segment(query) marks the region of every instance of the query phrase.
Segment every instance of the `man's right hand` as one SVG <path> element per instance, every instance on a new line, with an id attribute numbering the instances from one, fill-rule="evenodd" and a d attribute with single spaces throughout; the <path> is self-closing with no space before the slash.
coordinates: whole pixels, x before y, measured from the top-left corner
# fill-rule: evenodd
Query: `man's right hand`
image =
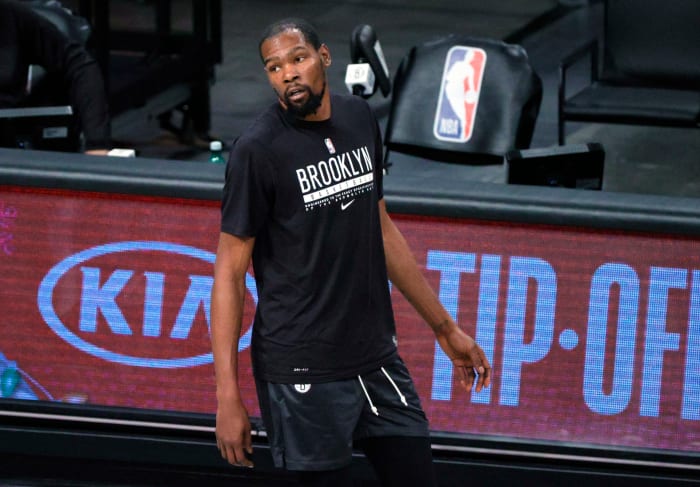
<path id="1" fill-rule="evenodd" d="M 216 417 L 216 431 L 217 445 L 222 457 L 234 466 L 253 467 L 253 463 L 249 457 L 253 452 L 251 434 L 251 428 L 247 410 L 240 400 L 220 400 L 218 406 Z"/>

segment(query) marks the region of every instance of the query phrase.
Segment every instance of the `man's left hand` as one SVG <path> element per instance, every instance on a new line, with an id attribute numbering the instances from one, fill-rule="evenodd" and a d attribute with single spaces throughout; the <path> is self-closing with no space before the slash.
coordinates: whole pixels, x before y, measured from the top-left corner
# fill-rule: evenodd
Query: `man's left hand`
<path id="1" fill-rule="evenodd" d="M 472 388 L 476 378 L 476 392 L 480 392 L 485 387 L 490 386 L 492 370 L 489 362 L 480 346 L 476 343 L 474 339 L 462 331 L 459 327 L 455 325 L 450 328 L 445 334 L 439 334 L 437 338 L 440 345 L 443 350 L 451 360 L 455 368 L 459 382 L 468 393 Z"/>

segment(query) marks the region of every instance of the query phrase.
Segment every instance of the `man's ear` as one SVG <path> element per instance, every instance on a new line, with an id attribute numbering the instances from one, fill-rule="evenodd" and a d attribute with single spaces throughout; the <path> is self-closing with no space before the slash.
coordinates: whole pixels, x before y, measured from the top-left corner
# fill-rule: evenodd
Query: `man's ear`
<path id="1" fill-rule="evenodd" d="M 321 57 L 322 62 L 325 67 L 327 67 L 331 65 L 331 57 L 329 48 L 324 44 L 322 44 L 319 49 L 319 53 Z"/>

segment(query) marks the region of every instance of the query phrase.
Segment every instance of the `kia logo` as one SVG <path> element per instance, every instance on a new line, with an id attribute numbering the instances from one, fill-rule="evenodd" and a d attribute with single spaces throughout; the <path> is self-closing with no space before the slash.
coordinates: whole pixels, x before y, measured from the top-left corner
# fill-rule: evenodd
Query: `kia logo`
<path id="1" fill-rule="evenodd" d="M 210 299 L 213 280 L 211 267 L 215 260 L 215 254 L 190 246 L 158 241 L 126 241 L 111 243 L 87 249 L 70 256 L 56 264 L 44 277 L 39 287 L 37 301 L 40 312 L 46 323 L 59 337 L 72 346 L 86 353 L 107 361 L 132 366 L 154 368 L 176 368 L 196 366 L 211 363 L 214 359 L 209 347 Z M 257 294 L 254 278 L 247 273 L 245 284 L 257 305 Z M 239 340 L 239 352 L 250 346 L 252 325 Z M 197 327 L 197 317 L 203 313 L 206 319 L 206 331 L 201 323 Z M 206 349 L 207 353 L 193 354 L 192 348 Z M 146 266 L 153 267 L 148 270 L 133 270 L 130 266 L 142 269 Z M 192 268 L 200 270 L 199 274 L 189 272 Z M 165 340 L 170 345 L 162 347 Z"/>

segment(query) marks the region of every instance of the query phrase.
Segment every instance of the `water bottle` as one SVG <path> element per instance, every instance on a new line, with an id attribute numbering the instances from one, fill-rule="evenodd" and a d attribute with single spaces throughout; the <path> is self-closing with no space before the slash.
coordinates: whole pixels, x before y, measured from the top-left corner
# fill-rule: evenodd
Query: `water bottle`
<path id="1" fill-rule="evenodd" d="M 222 153 L 222 145 L 221 141 L 215 140 L 210 142 L 210 151 L 209 162 L 217 164 L 225 164 L 226 160 Z"/>

